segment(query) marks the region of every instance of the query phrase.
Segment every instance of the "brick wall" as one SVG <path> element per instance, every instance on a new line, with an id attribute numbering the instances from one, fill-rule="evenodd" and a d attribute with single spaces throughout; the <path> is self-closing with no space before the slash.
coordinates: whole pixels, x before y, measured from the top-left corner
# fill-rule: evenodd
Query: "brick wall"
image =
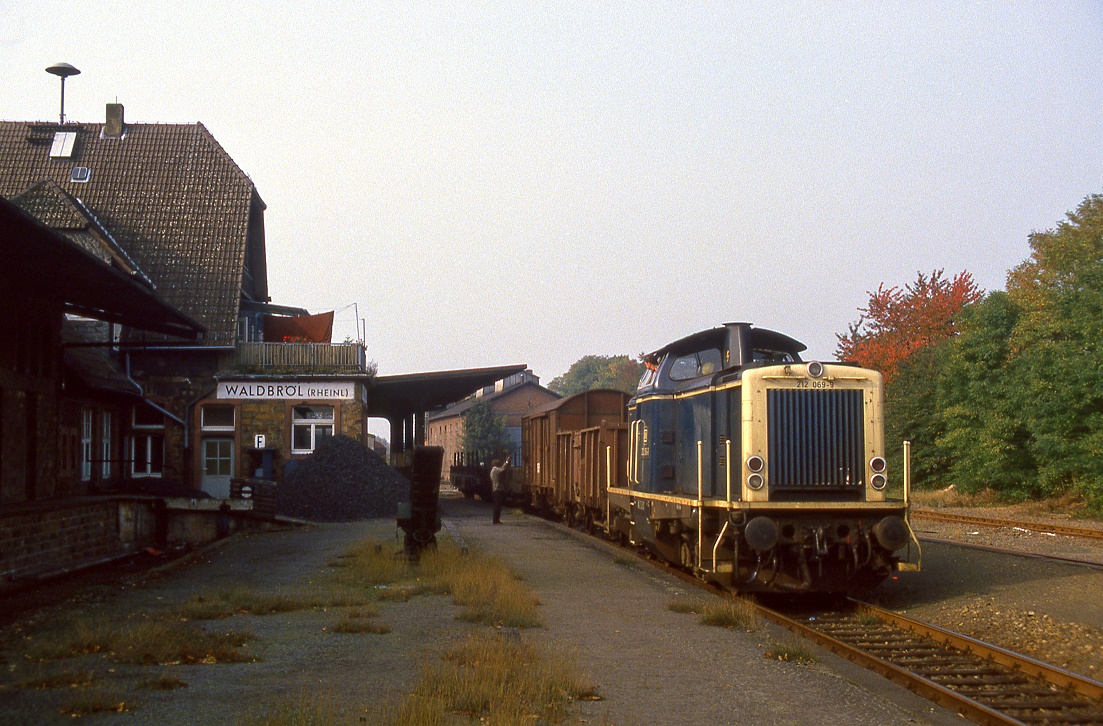
<path id="1" fill-rule="evenodd" d="M 0 581 L 48 573 L 105 558 L 126 551 L 119 535 L 119 503 L 113 500 L 88 501 L 78 503 L 52 502 L 45 506 L 25 507 L 12 512 L 0 513 Z"/>

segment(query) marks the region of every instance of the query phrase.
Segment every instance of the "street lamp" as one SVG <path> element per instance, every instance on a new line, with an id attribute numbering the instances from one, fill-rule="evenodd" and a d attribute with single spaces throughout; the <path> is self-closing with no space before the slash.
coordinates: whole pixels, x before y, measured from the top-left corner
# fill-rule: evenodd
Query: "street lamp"
<path id="1" fill-rule="evenodd" d="M 65 81 L 67 77 L 77 75 L 82 72 L 70 64 L 66 63 L 58 63 L 46 68 L 47 72 L 60 77 L 61 81 L 61 98 L 60 121 L 61 125 L 65 123 Z"/>

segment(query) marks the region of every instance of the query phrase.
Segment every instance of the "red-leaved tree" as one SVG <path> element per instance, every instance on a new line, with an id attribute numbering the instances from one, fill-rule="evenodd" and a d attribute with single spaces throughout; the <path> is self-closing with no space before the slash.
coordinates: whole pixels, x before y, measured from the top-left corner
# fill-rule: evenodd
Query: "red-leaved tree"
<path id="1" fill-rule="evenodd" d="M 856 362 L 861 366 L 881 371 L 887 384 L 902 363 L 919 350 L 941 343 L 955 334 L 954 320 L 963 307 L 980 299 L 983 294 L 967 271 L 946 280 L 940 268 L 928 276 L 920 272 L 915 282 L 902 288 L 880 285 L 876 292 L 870 294 L 868 306 L 859 309 L 861 315 L 858 321 L 851 325 L 846 335 L 837 335 L 838 342 L 837 355 L 840 360 Z"/>

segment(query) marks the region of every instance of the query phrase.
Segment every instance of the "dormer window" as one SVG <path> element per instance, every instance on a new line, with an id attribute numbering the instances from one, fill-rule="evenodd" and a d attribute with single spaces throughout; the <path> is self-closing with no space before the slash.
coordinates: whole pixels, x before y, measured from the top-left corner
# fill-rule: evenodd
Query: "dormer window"
<path id="1" fill-rule="evenodd" d="M 71 175 L 70 181 L 77 183 L 85 183 L 89 181 L 91 176 L 90 169 L 87 167 L 78 166 L 73 168 Z"/>
<path id="2" fill-rule="evenodd" d="M 77 134 L 75 131 L 70 132 L 64 131 L 55 131 L 53 142 L 49 153 L 50 158 L 70 158 L 72 155 Z"/>

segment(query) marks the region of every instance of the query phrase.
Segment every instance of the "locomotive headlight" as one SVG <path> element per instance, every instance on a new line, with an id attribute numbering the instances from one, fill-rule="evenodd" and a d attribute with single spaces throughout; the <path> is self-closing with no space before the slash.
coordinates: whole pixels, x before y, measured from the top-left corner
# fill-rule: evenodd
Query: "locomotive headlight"
<path id="1" fill-rule="evenodd" d="M 747 478 L 747 486 L 753 490 L 760 490 L 764 484 L 764 479 L 762 475 L 758 473 L 751 473 Z"/>
<path id="2" fill-rule="evenodd" d="M 764 467 L 764 462 L 761 456 L 753 455 L 746 459 L 746 466 L 750 471 L 758 473 L 762 471 Z"/>
<path id="3" fill-rule="evenodd" d="M 884 490 L 887 485 L 887 479 L 884 474 L 877 473 L 871 477 L 870 484 L 874 489 L 879 491 Z"/>
<path id="4" fill-rule="evenodd" d="M 886 462 L 884 458 L 879 456 L 875 456 L 870 460 L 869 465 L 872 471 L 876 473 L 884 473 L 886 469 Z"/>
<path id="5" fill-rule="evenodd" d="M 808 364 L 807 369 L 808 374 L 813 378 L 820 378 L 824 373 L 824 368 L 823 364 L 817 361 L 813 361 Z"/>

